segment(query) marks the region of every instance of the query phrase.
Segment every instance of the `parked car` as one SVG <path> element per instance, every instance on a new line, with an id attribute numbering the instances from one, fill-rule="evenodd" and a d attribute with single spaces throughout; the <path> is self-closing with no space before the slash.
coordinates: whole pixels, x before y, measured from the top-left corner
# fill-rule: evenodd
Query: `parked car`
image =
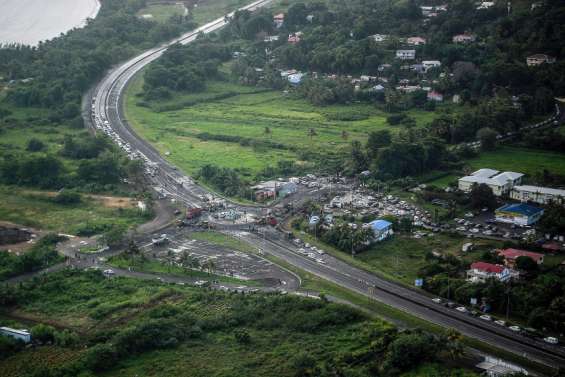
<path id="1" fill-rule="evenodd" d="M 479 318 L 486 321 L 492 321 L 492 319 L 490 315 L 488 315 L 484 314 L 486 315 L 481 315 Z"/>
<path id="2" fill-rule="evenodd" d="M 520 332 L 521 330 L 522 329 L 518 326 L 512 325 L 514 326 L 509 326 L 509 329 L 512 331 L 516 332 Z"/>
<path id="3" fill-rule="evenodd" d="M 434 298 L 431 300 L 435 303 L 440 304 L 442 303 L 442 299 L 440 298 Z"/>
<path id="4" fill-rule="evenodd" d="M 495 320 L 494 323 L 501 326 L 506 326 L 506 322 L 502 320 Z"/>
<path id="5" fill-rule="evenodd" d="M 459 307 L 457 307 L 456 310 L 460 312 L 465 313 L 467 312 L 467 309 L 465 307 L 461 306 Z"/>

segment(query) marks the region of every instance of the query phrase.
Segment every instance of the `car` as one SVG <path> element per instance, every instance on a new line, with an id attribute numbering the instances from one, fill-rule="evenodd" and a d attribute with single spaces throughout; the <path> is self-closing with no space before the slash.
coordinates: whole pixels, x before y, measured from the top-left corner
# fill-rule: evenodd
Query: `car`
<path id="1" fill-rule="evenodd" d="M 492 317 L 489 315 L 488 315 L 484 314 L 486 315 L 481 315 L 479 318 L 486 321 L 492 321 Z"/>
<path id="2" fill-rule="evenodd" d="M 456 307 L 456 310 L 462 313 L 466 313 L 467 311 L 467 309 L 465 307 L 461 306 L 460 307 Z"/>
<path id="3" fill-rule="evenodd" d="M 104 274 L 110 276 L 110 275 L 114 275 L 116 273 L 111 269 L 107 269 L 103 271 Z"/>
<path id="4" fill-rule="evenodd" d="M 520 332 L 521 330 L 522 329 L 518 326 L 514 325 L 513 326 L 509 326 L 509 329 L 514 332 Z"/>
<path id="5" fill-rule="evenodd" d="M 434 298 L 431 300 L 435 303 L 440 304 L 442 303 L 442 299 L 440 298 Z"/>
<path id="6" fill-rule="evenodd" d="M 558 344 L 558 342 L 559 342 L 557 338 L 553 337 L 546 337 L 542 340 L 544 340 L 544 342 L 551 344 Z"/>
<path id="7" fill-rule="evenodd" d="M 494 323 L 501 326 L 506 326 L 506 322 L 503 320 L 495 320 Z"/>

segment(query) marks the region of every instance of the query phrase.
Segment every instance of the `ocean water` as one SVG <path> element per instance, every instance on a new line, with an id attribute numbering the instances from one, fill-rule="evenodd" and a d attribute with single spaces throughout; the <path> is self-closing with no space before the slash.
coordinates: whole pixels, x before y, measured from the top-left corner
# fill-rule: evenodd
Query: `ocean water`
<path id="1" fill-rule="evenodd" d="M 30 45 L 36 45 L 41 41 L 49 40 L 75 27 L 81 27 L 85 25 L 87 18 L 95 18 L 101 5 L 98 0 L 0 0 L 0 44 L 9 44 L 14 43 Z"/>

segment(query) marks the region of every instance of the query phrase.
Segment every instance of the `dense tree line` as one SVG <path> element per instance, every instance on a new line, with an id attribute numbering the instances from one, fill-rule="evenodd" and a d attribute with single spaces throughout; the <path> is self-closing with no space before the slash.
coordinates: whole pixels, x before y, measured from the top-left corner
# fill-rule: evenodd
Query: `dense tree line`
<path id="1" fill-rule="evenodd" d="M 200 169 L 197 174 L 197 177 L 212 185 L 216 189 L 228 196 L 238 196 L 244 198 L 250 198 L 251 192 L 248 186 L 248 182 L 244 181 L 235 169 L 223 168 L 213 165 L 207 164 Z"/>
<path id="2" fill-rule="evenodd" d="M 18 106 L 46 107 L 53 110 L 59 118 L 68 119 L 79 117 L 81 96 L 109 67 L 126 59 L 142 49 L 151 47 L 158 42 L 178 35 L 181 31 L 196 26 L 192 22 L 181 19 L 166 24 L 144 20 L 135 14 L 146 5 L 146 0 L 107 0 L 102 3 L 101 9 L 96 19 L 89 21 L 87 27 L 73 30 L 62 36 L 41 44 L 37 47 L 13 46 L 6 46 L 0 49 L 0 72 L 4 73 L 8 80 L 31 79 L 18 82 L 14 89 L 9 89 L 7 99 Z"/>

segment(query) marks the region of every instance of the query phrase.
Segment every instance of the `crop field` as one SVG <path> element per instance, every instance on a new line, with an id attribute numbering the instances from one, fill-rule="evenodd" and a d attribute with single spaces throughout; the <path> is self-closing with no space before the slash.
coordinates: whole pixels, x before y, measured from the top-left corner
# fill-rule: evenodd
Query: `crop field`
<path id="1" fill-rule="evenodd" d="M 371 105 L 365 104 L 338 105 L 317 107 L 283 92 L 263 90 L 224 82 L 211 82 L 204 93 L 182 95 L 167 101 L 142 107 L 138 96 L 143 86 L 143 76 L 138 76 L 128 89 L 126 97 L 126 115 L 133 127 L 162 153 L 169 152 L 169 159 L 189 173 L 193 173 L 206 164 L 210 163 L 225 167 L 245 169 L 255 173 L 268 166 L 275 166 L 277 161 L 288 159 L 302 161 L 304 154 L 325 155 L 346 153 L 352 140 L 365 141 L 370 130 L 389 129 L 395 134 L 400 130 L 401 126 L 392 127 L 386 123 L 386 114 Z M 418 126 L 432 121 L 434 112 L 412 111 L 407 114 L 416 119 Z M 203 134 L 236 137 L 245 140 L 223 141 L 203 137 Z M 316 135 L 309 135 L 312 128 Z"/>
<path id="2" fill-rule="evenodd" d="M 531 149 L 511 147 L 504 146 L 490 152 L 482 152 L 479 157 L 469 160 L 468 163 L 472 169 L 487 168 L 491 168 L 502 171 L 511 171 L 520 172 L 532 176 L 542 172 L 545 169 L 554 174 L 565 175 L 565 154 L 547 151 Z"/>

